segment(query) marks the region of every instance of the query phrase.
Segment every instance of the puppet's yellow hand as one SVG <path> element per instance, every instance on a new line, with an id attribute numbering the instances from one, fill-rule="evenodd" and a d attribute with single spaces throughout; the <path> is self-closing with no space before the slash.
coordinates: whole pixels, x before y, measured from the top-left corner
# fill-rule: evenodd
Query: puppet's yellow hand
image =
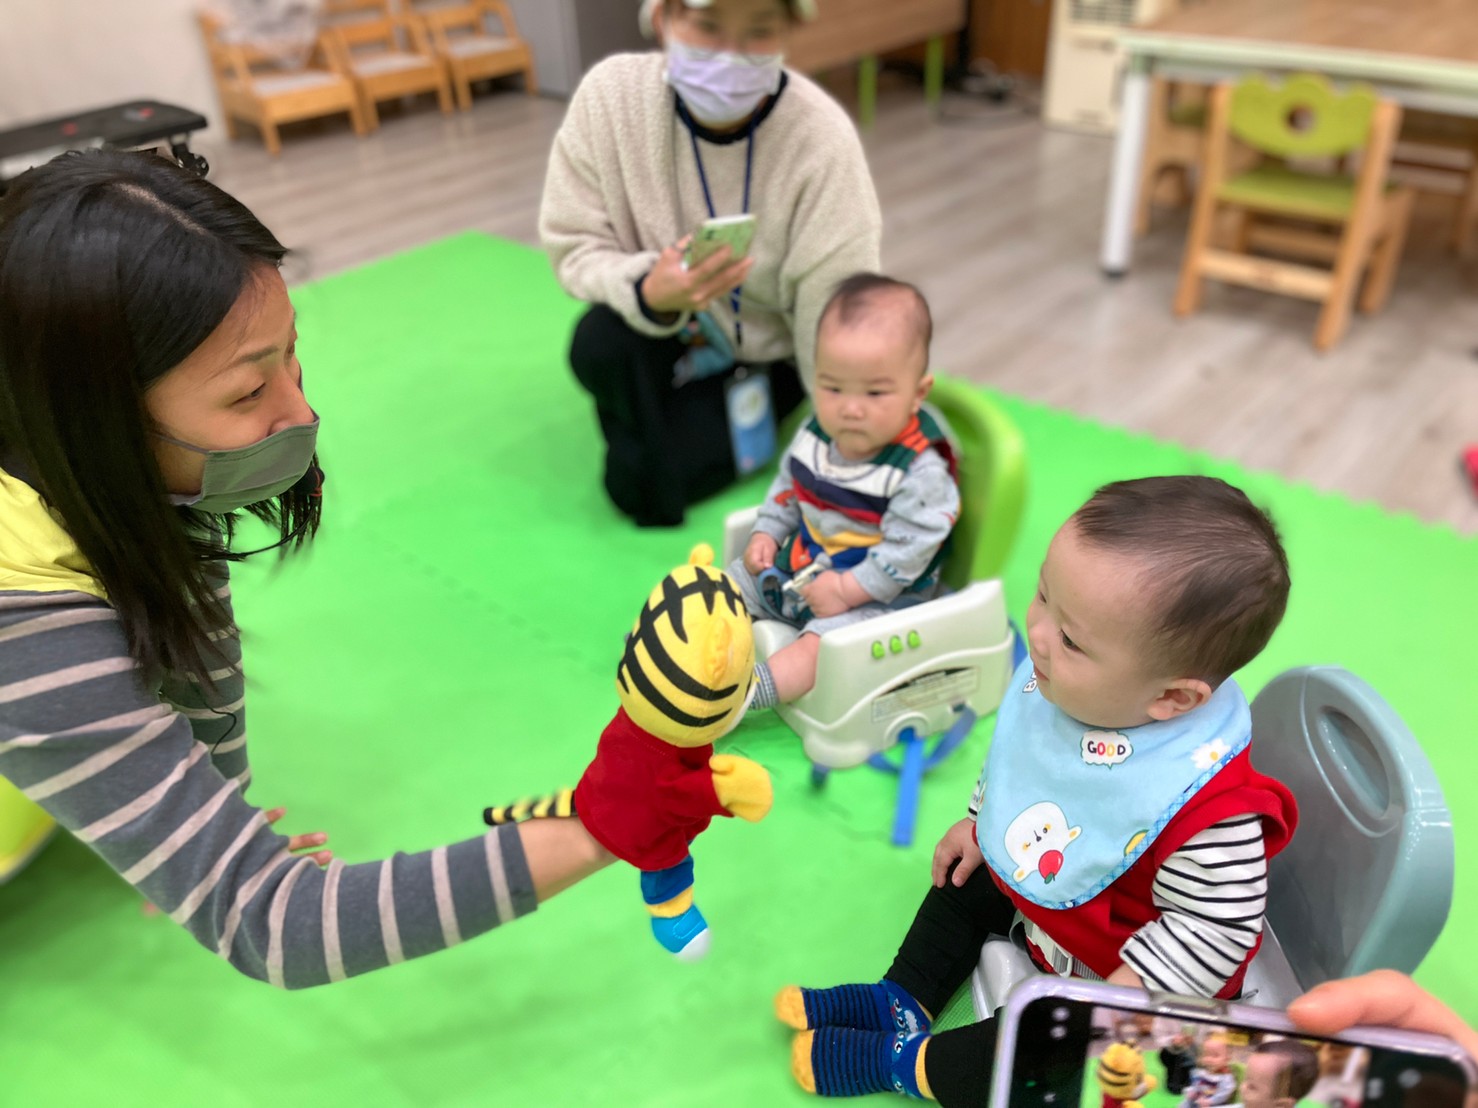
<path id="1" fill-rule="evenodd" d="M 734 815 L 751 822 L 757 822 L 769 812 L 773 802 L 773 791 L 768 772 L 756 762 L 738 755 L 714 754 L 710 760 L 714 786 L 720 804 Z"/>

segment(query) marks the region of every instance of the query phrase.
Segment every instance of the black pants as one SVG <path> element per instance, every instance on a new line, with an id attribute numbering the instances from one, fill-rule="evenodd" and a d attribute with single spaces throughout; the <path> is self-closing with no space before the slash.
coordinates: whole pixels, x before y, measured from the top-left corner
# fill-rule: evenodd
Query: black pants
<path id="1" fill-rule="evenodd" d="M 960 888 L 952 884 L 953 866 L 943 888 L 930 888 L 886 976 L 908 992 L 936 1018 L 977 964 L 983 944 L 991 936 L 1008 935 L 1016 912 L 1013 903 L 995 884 L 984 866 L 977 867 Z M 946 1108 L 986 1108 L 997 1035 L 996 1020 L 988 1019 L 934 1035 L 925 1054 L 925 1074 L 935 1099 Z"/>
<path id="2" fill-rule="evenodd" d="M 725 384 L 734 371 L 673 388 L 673 367 L 688 348 L 679 338 L 652 338 L 634 331 L 611 307 L 597 304 L 578 322 L 569 357 L 577 380 L 594 397 L 601 430 L 607 445 L 604 481 L 607 493 L 617 508 L 642 526 L 675 526 L 682 523 L 686 507 L 727 487 L 736 479 L 725 399 Z M 798 406 L 804 395 L 794 363 L 788 362 L 768 363 L 777 423 Z"/>
<path id="3" fill-rule="evenodd" d="M 1179 1050 L 1167 1047 L 1159 1051 L 1159 1058 L 1165 1069 L 1166 1077 L 1165 1087 L 1167 1092 L 1176 1095 L 1182 1095 L 1190 1085 L 1192 1071 L 1197 1062 L 1193 1049 Z"/>

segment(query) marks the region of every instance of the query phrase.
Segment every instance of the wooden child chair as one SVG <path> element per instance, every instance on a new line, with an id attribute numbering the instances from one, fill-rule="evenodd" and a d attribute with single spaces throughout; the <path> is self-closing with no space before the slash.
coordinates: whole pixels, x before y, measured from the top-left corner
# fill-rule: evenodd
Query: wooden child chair
<path id="1" fill-rule="evenodd" d="M 1199 307 L 1205 277 L 1319 301 L 1323 306 L 1315 334 L 1315 348 L 1327 351 L 1344 333 L 1361 276 L 1369 271 L 1358 308 L 1367 314 L 1379 310 L 1387 299 L 1403 247 L 1415 193 L 1408 187 L 1387 184 L 1392 150 L 1400 123 L 1400 108 L 1361 85 L 1337 94 L 1321 76 L 1297 75 L 1275 88 L 1258 76 L 1213 91 L 1202 184 L 1196 200 L 1175 306 L 1176 315 L 1188 315 Z M 1308 171 L 1289 164 L 1288 159 L 1340 159 L 1359 152 L 1361 165 L 1356 176 Z M 1227 210 L 1238 218 L 1234 250 L 1212 246 L 1217 216 Z M 1260 164 L 1244 172 L 1228 174 L 1233 140 L 1264 155 Z M 1251 254 L 1254 247 L 1333 263 L 1330 270 Z"/>
<path id="2" fill-rule="evenodd" d="M 1399 176 L 1421 193 L 1439 193 L 1454 197 L 1456 203 L 1450 245 L 1462 257 L 1471 257 L 1474 233 L 1478 228 L 1478 121 L 1420 111 L 1406 111 L 1404 115 L 1393 164 Z"/>
<path id="3" fill-rule="evenodd" d="M 1175 205 L 1189 205 L 1193 196 L 1191 177 L 1201 164 L 1207 112 L 1204 89 L 1155 76 L 1151 85 L 1148 129 L 1141 171 L 1136 229 L 1137 236 L 1147 233 L 1160 182 L 1169 170 L 1175 182 Z"/>
<path id="4" fill-rule="evenodd" d="M 346 112 L 357 135 L 364 135 L 366 128 L 353 83 L 345 76 L 310 59 L 299 66 L 286 65 L 282 59 L 248 43 L 229 41 L 223 22 L 212 13 L 199 12 L 198 19 L 212 69 L 228 138 L 238 138 L 238 120 L 258 128 L 269 155 L 280 155 L 279 124 Z"/>
<path id="5" fill-rule="evenodd" d="M 538 87 L 532 52 L 528 44 L 520 37 L 511 11 L 503 0 L 473 0 L 469 3 L 422 5 L 418 11 L 429 29 L 433 48 L 454 87 L 459 107 L 465 111 L 471 108 L 472 82 L 521 73 L 528 95 L 537 95 Z M 497 34 L 492 29 L 489 20 L 497 23 Z"/>
<path id="6" fill-rule="evenodd" d="M 452 112 L 452 98 L 446 74 L 419 19 L 391 10 L 390 0 L 325 0 L 323 7 L 325 48 L 334 67 L 353 82 L 367 126 L 372 130 L 379 126 L 377 102 L 424 93 L 434 93 L 443 114 Z"/>

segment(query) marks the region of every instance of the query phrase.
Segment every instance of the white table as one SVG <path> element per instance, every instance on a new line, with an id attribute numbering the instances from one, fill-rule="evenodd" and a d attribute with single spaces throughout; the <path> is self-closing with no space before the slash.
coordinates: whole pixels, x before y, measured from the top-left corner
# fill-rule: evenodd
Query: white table
<path id="1" fill-rule="evenodd" d="M 1206 84 L 1254 73 L 1319 72 L 1337 81 L 1363 80 L 1406 107 L 1478 118 L 1478 0 L 1208 0 L 1150 26 L 1126 31 L 1120 40 L 1128 58 L 1101 245 L 1101 265 L 1106 274 L 1116 277 L 1127 273 L 1131 262 L 1138 183 L 1148 121 L 1150 81 L 1154 75 Z"/>

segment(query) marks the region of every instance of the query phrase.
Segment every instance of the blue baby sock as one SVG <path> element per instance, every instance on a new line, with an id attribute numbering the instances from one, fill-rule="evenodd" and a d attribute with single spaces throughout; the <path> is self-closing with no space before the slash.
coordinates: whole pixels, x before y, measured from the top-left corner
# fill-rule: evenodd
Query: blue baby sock
<path id="1" fill-rule="evenodd" d="M 842 1027 L 861 1030 L 911 1033 L 930 1030 L 931 1020 L 928 1014 L 912 996 L 895 983 L 885 978 L 878 983 L 841 985 L 825 989 L 787 987 L 776 999 L 776 1010 L 781 1019 L 798 1029 L 829 1027 Z"/>
<path id="2" fill-rule="evenodd" d="M 919 1051 L 929 1038 L 928 1034 L 886 1033 L 827 1027 L 802 1035 L 810 1037 L 810 1074 L 816 1094 L 823 1096 L 855 1096 L 891 1090 L 907 1096 L 923 1099 L 917 1080 L 917 1064 Z M 805 1070 L 802 1060 L 794 1059 L 797 1070 Z M 805 1086 L 804 1074 L 798 1071 L 797 1076 Z"/>

